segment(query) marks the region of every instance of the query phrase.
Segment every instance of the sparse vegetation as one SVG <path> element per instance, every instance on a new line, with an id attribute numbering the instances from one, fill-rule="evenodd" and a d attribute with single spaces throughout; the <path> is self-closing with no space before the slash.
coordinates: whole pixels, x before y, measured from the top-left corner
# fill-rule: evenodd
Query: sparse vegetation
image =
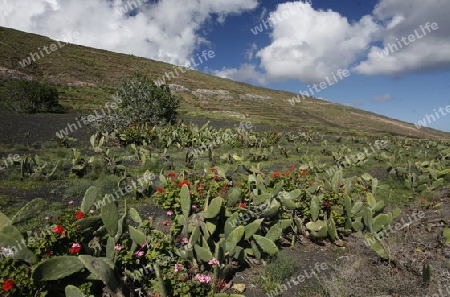
<path id="1" fill-rule="evenodd" d="M 448 280 L 446 276 L 433 272 L 448 270 L 447 251 L 449 238 L 450 154 L 448 134 L 430 130 L 435 140 L 393 136 L 387 132 L 399 129 L 405 134 L 411 132 L 407 125 L 391 127 L 388 120 L 346 107 L 335 109 L 335 105 L 318 100 L 296 105 L 297 110 L 285 110 L 282 104 L 283 93 L 210 77 L 193 71 L 189 78 L 180 78 L 190 89 L 205 87 L 230 90 L 242 95 L 258 92 L 270 96 L 275 100 L 241 99 L 237 96 L 212 103 L 216 97 L 180 93 L 181 101 L 166 86 L 158 87 L 150 79 L 158 72 L 169 67 L 163 63 L 123 82 L 116 93 L 110 86 L 124 73 L 105 62 L 112 54 L 102 51 L 93 51 L 77 56 L 82 47 L 68 45 L 48 58 L 63 62 L 71 76 L 59 78 L 65 83 L 83 77 L 103 86 L 58 87 L 71 100 L 90 93 L 100 105 L 111 93 L 119 104 L 115 113 L 96 126 L 97 132 L 84 140 L 67 137 L 52 141 L 45 139 L 29 142 L 30 131 L 24 135 L 25 143 L 17 143 L 16 139 L 0 148 L 1 158 L 16 152 L 21 158 L 0 170 L 0 281 L 2 297 L 41 296 L 103 296 L 224 297 L 261 296 L 284 284 L 283 296 L 314 296 L 327 297 L 397 295 L 420 296 L 434 291 Z M 224 110 L 229 104 L 235 111 L 251 109 L 252 115 L 237 125 L 216 122 L 199 125 L 176 120 L 179 103 L 183 114 L 195 113 L 222 118 L 211 111 Z M 43 60 L 26 68 L 30 75 L 41 77 L 58 69 L 61 65 Z M 56 95 L 53 89 L 17 81 L 24 88 L 50 104 Z M 58 59 L 68 53 L 89 62 L 90 67 L 98 67 L 94 75 L 76 63 Z M 286 129 L 263 129 L 257 123 L 271 123 L 279 117 L 286 119 Z M 306 271 L 315 277 L 291 287 L 284 283 L 294 275 L 305 275 Z M 413 221 L 403 221 L 418 209 L 423 209 L 426 217 Z M 126 62 L 133 70 L 141 59 L 127 56 Z M 78 103 L 85 109 L 95 109 L 89 97 Z M 313 265 L 330 264 L 330 268 L 313 274 Z M 388 236 L 386 230 L 397 223 L 402 228 Z M 17 31 L 0 28 L 0 35 L 16 35 Z M 312 116 L 306 119 L 294 116 L 298 110 Z M 249 269 L 262 278 L 246 278 Z M 300 130 L 287 129 L 293 124 L 305 125 Z M 386 144 L 371 151 L 367 150 L 375 143 Z M 359 131 L 349 131 L 344 128 L 356 124 Z M 414 136 L 426 135 L 429 130 L 423 129 Z M 59 130 L 51 121 L 46 128 Z M 39 237 L 34 231 L 48 230 Z M 3 65 L 14 68 L 13 64 L 2 61 Z M 30 44 L 41 37 L 32 36 Z M 349 112 L 353 122 L 347 123 Z"/>

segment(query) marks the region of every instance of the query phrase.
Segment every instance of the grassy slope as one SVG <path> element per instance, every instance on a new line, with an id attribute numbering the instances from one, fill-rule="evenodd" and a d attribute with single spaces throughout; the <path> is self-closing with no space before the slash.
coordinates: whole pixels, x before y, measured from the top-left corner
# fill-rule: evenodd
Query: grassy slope
<path id="1" fill-rule="evenodd" d="M 380 133 L 425 138 L 450 138 L 450 134 L 427 128 L 417 129 L 413 125 L 353 108 L 313 98 L 298 103 L 293 107 L 286 101 L 296 94 L 282 91 L 268 89 L 213 76 L 189 69 L 183 74 L 168 82 L 184 86 L 190 90 L 203 89 L 226 90 L 230 92 L 229 96 L 209 95 L 194 95 L 191 91 L 181 92 L 182 99 L 181 112 L 187 116 L 217 119 L 232 119 L 240 121 L 236 116 L 244 116 L 255 124 L 265 124 L 338 133 Z M 16 70 L 35 78 L 57 84 L 60 90 L 63 104 L 73 109 L 92 109 L 97 108 L 109 99 L 113 89 L 124 78 L 136 71 L 144 73 L 155 79 L 162 76 L 167 71 L 173 70 L 173 65 L 144 58 L 75 45 L 67 45 L 40 59 L 32 65 L 23 68 L 17 63 L 38 49 L 56 42 L 48 38 L 11 29 L 0 27 L 0 67 Z M 262 99 L 240 98 L 246 94 L 268 96 L 272 99 Z"/>

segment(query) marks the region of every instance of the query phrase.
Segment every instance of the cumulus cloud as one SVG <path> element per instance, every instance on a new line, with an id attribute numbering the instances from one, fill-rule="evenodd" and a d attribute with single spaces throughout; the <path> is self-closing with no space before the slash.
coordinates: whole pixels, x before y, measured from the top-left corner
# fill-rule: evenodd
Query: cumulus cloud
<path id="1" fill-rule="evenodd" d="M 382 0 L 376 7 L 373 12 L 373 16 L 381 22 L 386 24 L 374 41 L 382 43 L 383 47 L 375 46 L 371 46 L 368 53 L 367 58 L 354 68 L 357 72 L 368 75 L 381 74 L 394 75 L 398 76 L 414 72 L 427 72 L 450 67 L 450 57 L 448 54 L 450 51 L 450 20 L 448 12 L 450 11 L 450 2 L 446 0 L 430 0 L 426 1 L 414 0 L 404 1 L 386 0 Z M 420 26 L 424 27 L 427 22 L 438 24 L 438 29 L 429 31 L 425 30 L 426 36 Z M 415 38 L 415 42 L 409 42 L 406 38 L 407 45 L 401 41 L 403 37 L 407 38 L 411 34 L 415 35 L 416 30 L 422 38 Z M 383 50 L 389 50 L 389 55 L 382 55 Z M 393 45 L 397 45 L 397 51 Z M 402 47 L 398 45 L 399 40 Z"/>
<path id="2" fill-rule="evenodd" d="M 257 0 L 211 0 L 183 1 L 182 5 L 178 0 L 162 0 L 158 1 L 138 0 L 121 1 L 93 0 L 27 0 L 13 1 L 3 0 L 2 9 L 0 16 L 0 25 L 47 36 L 58 40 L 69 32 L 80 32 L 80 37 L 75 43 L 83 45 L 160 60 L 179 65 L 189 66 L 189 61 L 198 47 L 208 41 L 200 32 L 204 24 L 212 21 L 223 22 L 228 15 L 234 15 L 253 9 L 258 5 Z M 122 8 L 129 10 L 126 3 L 134 3 L 132 17 L 126 13 L 121 13 Z"/>
<path id="3" fill-rule="evenodd" d="M 375 101 L 379 103 L 382 103 L 394 100 L 393 96 L 390 94 L 386 94 L 384 95 L 376 96 L 372 99 Z"/>
<path id="4" fill-rule="evenodd" d="M 275 80 L 296 79 L 310 83 L 322 81 L 336 71 L 347 67 L 362 55 L 379 29 L 379 25 L 374 22 L 371 16 L 365 16 L 360 21 L 350 24 L 346 18 L 338 13 L 330 10 L 315 10 L 309 3 L 301 2 L 289 2 L 278 5 L 275 11 L 270 14 L 275 20 L 286 11 L 295 11 L 295 17 L 288 17 L 273 23 L 273 30 L 270 35 L 272 43 L 260 50 L 257 55 L 261 60 L 261 67 L 266 71 L 268 79 Z"/>
<path id="5" fill-rule="evenodd" d="M 412 0 L 408 1 L 388 0 L 381 0 L 370 15 L 363 16 L 360 20 L 350 22 L 345 16 L 331 10 L 317 10 L 304 1 L 287 2 L 279 5 L 269 14 L 271 19 L 270 26 L 264 26 L 270 38 L 270 44 L 260 49 L 255 56 L 261 60 L 257 66 L 264 71 L 268 81 L 279 81 L 293 79 L 309 83 L 318 83 L 338 70 L 346 68 L 358 73 L 368 75 L 381 74 L 398 76 L 414 72 L 425 72 L 450 68 L 450 20 L 449 16 L 450 0 Z M 380 58 L 380 53 L 385 47 L 413 34 L 418 30 L 424 35 L 420 26 L 424 26 L 428 22 L 438 24 L 439 28 L 390 54 Z M 283 18 L 283 13 L 289 16 Z"/>

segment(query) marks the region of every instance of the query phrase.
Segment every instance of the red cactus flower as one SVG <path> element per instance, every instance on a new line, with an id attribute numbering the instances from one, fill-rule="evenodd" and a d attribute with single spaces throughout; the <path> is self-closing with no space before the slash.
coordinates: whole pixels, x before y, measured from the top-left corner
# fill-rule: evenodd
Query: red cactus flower
<path id="1" fill-rule="evenodd" d="M 81 245 L 78 243 L 73 243 L 71 248 L 69 249 L 69 253 L 71 253 L 71 254 L 80 252 L 81 248 Z"/>
<path id="2" fill-rule="evenodd" d="M 214 168 L 210 168 L 210 172 L 213 173 L 217 172 L 216 171 L 216 169 Z"/>
<path id="3" fill-rule="evenodd" d="M 76 213 L 75 218 L 77 219 L 81 219 L 85 217 L 85 214 L 82 212 L 80 211 Z"/>
<path id="4" fill-rule="evenodd" d="M 312 181 L 310 181 L 309 184 L 311 186 L 313 186 L 314 182 Z"/>
<path id="5" fill-rule="evenodd" d="M 323 206 L 328 207 L 329 206 L 329 202 L 328 201 L 324 201 L 323 204 Z"/>
<path id="6" fill-rule="evenodd" d="M 5 279 L 4 283 L 3 284 L 2 289 L 5 291 L 7 291 L 13 288 L 15 283 L 13 280 Z"/>
<path id="7" fill-rule="evenodd" d="M 163 193 L 163 189 L 161 187 L 157 187 L 156 191 L 157 189 L 158 193 L 162 194 L 160 193 Z"/>
<path id="8" fill-rule="evenodd" d="M 178 183 L 177 185 L 178 187 L 182 187 L 184 185 L 190 186 L 190 183 L 186 180 L 183 181 Z"/>
<path id="9" fill-rule="evenodd" d="M 280 177 L 281 174 L 278 172 L 274 172 L 272 175 L 273 179 L 274 178 Z"/>
<path id="10" fill-rule="evenodd" d="M 58 225 L 53 228 L 53 232 L 59 234 L 63 233 L 65 231 L 64 227 Z"/>
<path id="11" fill-rule="evenodd" d="M 246 204 L 244 203 L 238 203 L 238 207 L 242 208 L 246 208 Z"/>
<path id="12" fill-rule="evenodd" d="M 213 179 L 214 178 L 216 180 L 220 179 L 219 178 L 219 176 L 218 175 L 214 175 Z"/>
<path id="13" fill-rule="evenodd" d="M 169 172 L 168 175 L 168 177 L 172 178 L 176 178 L 174 177 L 176 176 L 174 172 Z"/>
<path id="14" fill-rule="evenodd" d="M 196 187 L 198 190 L 200 188 L 200 184 L 196 184 L 195 188 Z"/>

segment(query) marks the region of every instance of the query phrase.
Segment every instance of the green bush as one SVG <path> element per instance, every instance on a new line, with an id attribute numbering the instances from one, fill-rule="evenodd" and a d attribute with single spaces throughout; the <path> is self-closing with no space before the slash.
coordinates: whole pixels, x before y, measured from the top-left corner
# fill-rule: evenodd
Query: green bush
<path id="1" fill-rule="evenodd" d="M 6 92 L 5 96 L 2 100 L 6 108 L 17 112 L 30 114 L 47 112 L 56 113 L 63 113 L 66 111 L 58 101 L 59 94 L 55 87 L 48 86 L 36 81 L 29 81 L 15 80 L 7 83 L 6 86 Z"/>
<path id="2" fill-rule="evenodd" d="M 121 85 L 116 91 L 114 95 L 114 101 L 119 104 L 116 109 L 107 114 L 97 118 L 95 121 L 90 123 L 92 128 L 98 132 L 110 132 L 116 129 L 122 130 L 133 125 L 146 123 L 152 126 L 160 126 L 168 123 L 172 124 L 176 122 L 177 110 L 180 105 L 180 99 L 171 94 L 169 87 L 166 85 L 157 86 L 151 79 L 144 75 L 136 74 L 129 78 L 124 80 Z"/>

